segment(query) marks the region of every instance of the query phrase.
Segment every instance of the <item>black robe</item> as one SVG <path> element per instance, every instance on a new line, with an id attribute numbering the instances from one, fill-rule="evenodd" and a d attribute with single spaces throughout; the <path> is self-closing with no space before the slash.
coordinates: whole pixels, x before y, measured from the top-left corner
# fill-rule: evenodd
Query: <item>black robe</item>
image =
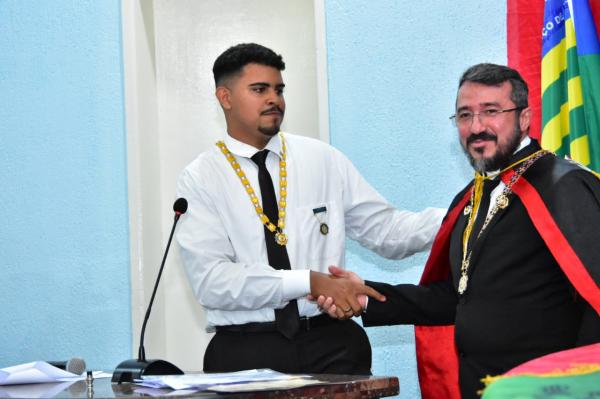
<path id="1" fill-rule="evenodd" d="M 600 316 L 577 292 L 534 225 L 521 199 L 511 193 L 509 206 L 497 213 L 472 247 L 468 288 L 462 296 L 457 292 L 462 256 L 462 236 L 468 217 L 461 212 L 450 235 L 449 252 L 450 274 L 448 278 L 425 285 L 392 285 L 370 282 L 366 283 L 388 297 L 387 302 L 370 301 L 363 320 L 365 326 L 408 324 L 433 326 L 455 324 L 454 337 L 458 356 L 460 392 L 463 398 L 478 398 L 476 392 L 483 388 L 480 378 L 500 374 L 525 361 L 553 352 L 600 341 Z M 555 222 L 595 283 L 597 291 L 600 280 L 600 181 L 596 176 L 577 165 L 549 154 L 542 157 L 522 175 L 538 192 Z M 533 141 L 530 145 L 518 152 L 511 161 L 519 160 L 539 150 L 538 142 Z M 456 196 L 450 208 L 454 208 L 471 188 L 472 183 Z M 481 221 L 476 220 L 472 238 L 476 236 Z"/>

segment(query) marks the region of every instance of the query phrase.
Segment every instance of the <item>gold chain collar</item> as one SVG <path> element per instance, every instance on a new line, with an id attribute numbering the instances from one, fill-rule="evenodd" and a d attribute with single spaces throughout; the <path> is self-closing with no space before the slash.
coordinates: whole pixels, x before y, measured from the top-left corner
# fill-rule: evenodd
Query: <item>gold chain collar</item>
<path id="1" fill-rule="evenodd" d="M 469 240 L 481 200 L 483 188 L 483 180 L 489 179 L 476 172 L 474 188 L 471 191 L 470 204 L 464 210 L 464 215 L 468 214 L 469 218 L 463 236 L 463 258 L 461 264 L 461 275 L 458 286 L 458 292 L 462 295 L 466 290 L 468 282 L 468 272 L 472 251 L 468 249 Z M 529 156 L 522 159 L 501 170 L 498 174 L 498 178 L 503 173 L 520 164 L 509 182 L 504 188 L 501 194 L 497 197 L 492 209 L 487 214 L 483 224 L 476 238 L 476 241 L 481 235 L 498 211 L 507 207 L 509 203 L 508 195 L 512 192 L 512 187 L 525 171 L 540 158 L 550 152 L 543 150 L 539 150 Z"/>
<path id="2" fill-rule="evenodd" d="M 267 229 L 275 234 L 275 239 L 278 244 L 283 246 L 287 244 L 288 239 L 284 231 L 285 226 L 287 187 L 286 154 L 286 147 L 283 133 L 280 132 L 279 135 L 281 139 L 281 148 L 279 164 L 279 169 L 280 197 L 278 203 L 278 217 L 277 226 L 270 221 L 268 217 L 264 212 L 259 200 L 255 192 L 241 167 L 223 141 L 218 141 L 216 144 L 232 167 L 249 196 L 261 223 L 265 225 Z"/>

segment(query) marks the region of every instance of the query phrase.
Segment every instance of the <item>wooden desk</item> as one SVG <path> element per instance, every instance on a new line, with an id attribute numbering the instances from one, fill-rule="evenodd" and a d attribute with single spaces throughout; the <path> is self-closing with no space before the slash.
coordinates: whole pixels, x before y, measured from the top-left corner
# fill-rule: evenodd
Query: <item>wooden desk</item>
<path id="1" fill-rule="evenodd" d="M 343 375 L 315 375 L 316 378 L 327 383 L 323 384 L 307 386 L 288 390 L 260 391 L 235 394 L 219 394 L 207 392 L 200 392 L 174 397 L 197 398 L 226 398 L 253 399 L 276 398 L 374 398 L 397 395 L 399 391 L 399 382 L 397 377 L 354 376 Z M 110 378 L 94 379 L 93 390 L 89 395 L 86 381 L 79 381 L 64 388 L 58 386 L 62 383 L 54 384 L 32 384 L 28 385 L 4 387 L 0 386 L 0 397 L 16 397 L 15 392 L 20 393 L 19 397 L 46 397 L 50 396 L 40 396 L 40 392 L 59 391 L 51 398 L 62 399 L 82 399 L 93 398 L 97 399 L 112 398 L 166 397 L 166 395 L 174 391 L 168 389 L 154 390 L 152 396 L 139 391 L 143 387 L 133 384 L 111 384 Z M 6 388 L 12 388 L 8 392 Z M 5 394 L 10 391 L 10 395 Z"/>

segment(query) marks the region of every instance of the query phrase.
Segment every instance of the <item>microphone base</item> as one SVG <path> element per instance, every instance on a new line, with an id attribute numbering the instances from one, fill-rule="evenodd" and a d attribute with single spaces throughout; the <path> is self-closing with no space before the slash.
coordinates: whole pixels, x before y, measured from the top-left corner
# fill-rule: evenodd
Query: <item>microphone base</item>
<path id="1" fill-rule="evenodd" d="M 176 366 L 166 361 L 157 359 L 149 359 L 145 361 L 142 361 L 138 359 L 130 359 L 122 362 L 118 365 L 113 373 L 112 379 L 112 383 L 121 383 L 125 382 L 130 383 L 137 379 L 141 379 L 142 376 L 149 375 L 181 375 L 185 373 Z"/>

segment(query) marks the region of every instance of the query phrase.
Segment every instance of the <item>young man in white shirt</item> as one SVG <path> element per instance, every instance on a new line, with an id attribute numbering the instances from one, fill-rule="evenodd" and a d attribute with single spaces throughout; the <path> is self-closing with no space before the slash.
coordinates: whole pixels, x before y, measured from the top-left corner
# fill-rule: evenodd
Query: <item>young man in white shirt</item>
<path id="1" fill-rule="evenodd" d="M 418 213 L 396 210 L 368 184 L 345 156 L 331 146 L 317 140 L 279 132 L 285 111 L 284 86 L 281 72 L 286 67 L 281 56 L 258 44 L 241 44 L 230 48 L 216 59 L 213 70 L 216 86 L 216 96 L 225 114 L 227 132 L 216 146 L 200 155 L 181 173 L 176 195 L 187 198 L 190 208 L 180 224 L 177 236 L 186 270 L 197 299 L 206 308 L 207 330 L 216 332 L 205 353 L 204 371 L 215 372 L 262 368 L 294 373 L 370 374 L 371 352 L 369 341 L 363 329 L 352 320 L 338 321 L 321 314 L 316 304 L 305 299 L 308 294 L 335 297 L 337 306 L 349 315 L 360 313 L 362 308 L 356 295 L 368 295 L 379 300 L 384 299 L 379 293 L 361 284 L 325 275 L 328 265 L 343 265 L 346 235 L 386 258 L 399 259 L 429 248 L 443 216 L 444 210 L 430 209 Z"/>

